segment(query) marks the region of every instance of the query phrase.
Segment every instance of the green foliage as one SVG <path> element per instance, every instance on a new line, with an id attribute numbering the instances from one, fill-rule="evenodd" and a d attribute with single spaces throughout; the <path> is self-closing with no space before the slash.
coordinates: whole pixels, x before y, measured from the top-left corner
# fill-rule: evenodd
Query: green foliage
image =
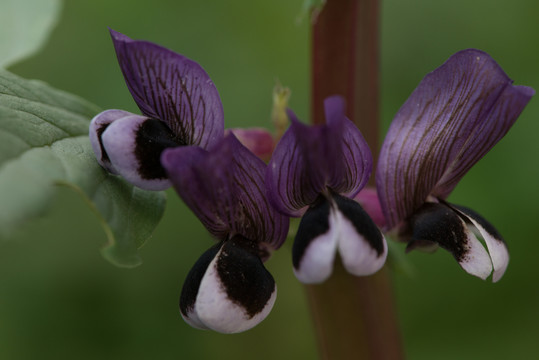
<path id="1" fill-rule="evenodd" d="M 137 250 L 150 236 L 163 213 L 165 202 L 164 193 L 143 191 L 106 172 L 98 165 L 88 138 L 89 119 L 100 111 L 96 106 L 70 94 L 53 89 L 42 82 L 25 80 L 5 71 L 0 71 L 0 200 L 0 233 L 4 238 L 25 222 L 44 213 L 60 185 L 67 186 L 80 194 L 97 214 L 102 223 L 108 238 L 108 244 L 103 250 L 104 256 L 117 266 L 132 267 L 142 263 Z"/>
<path id="2" fill-rule="evenodd" d="M 6 67 L 22 59 L 27 57 L 40 49 L 47 39 L 49 34 L 57 22 L 61 8 L 61 0 L 2 0 L 1 4 L 0 19 L 0 67 Z"/>

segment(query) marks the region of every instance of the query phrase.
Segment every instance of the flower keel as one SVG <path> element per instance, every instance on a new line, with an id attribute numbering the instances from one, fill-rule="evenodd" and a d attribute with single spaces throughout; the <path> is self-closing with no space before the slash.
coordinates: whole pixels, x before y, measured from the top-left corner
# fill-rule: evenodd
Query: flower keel
<path id="1" fill-rule="evenodd" d="M 204 253 L 188 275 L 183 288 L 180 300 L 180 308 L 182 316 L 190 325 L 203 329 L 210 329 L 223 333 L 235 333 L 245 331 L 255 326 L 267 316 L 273 307 L 276 297 L 276 287 L 274 279 L 264 266 L 258 255 L 258 248 L 256 243 L 240 236 L 236 236 L 229 240 L 221 242 Z"/>

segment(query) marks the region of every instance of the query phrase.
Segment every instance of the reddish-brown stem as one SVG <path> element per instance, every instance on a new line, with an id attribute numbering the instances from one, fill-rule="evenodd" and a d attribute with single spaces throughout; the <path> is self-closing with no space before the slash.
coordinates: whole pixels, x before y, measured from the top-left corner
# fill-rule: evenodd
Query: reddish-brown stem
<path id="1" fill-rule="evenodd" d="M 379 42 L 378 31 L 378 23 L 379 13 L 378 0 L 328 0 L 325 6 L 317 18 L 312 30 L 312 101 L 311 105 L 313 122 L 319 124 L 324 122 L 323 101 L 327 96 L 338 94 L 345 97 L 348 105 L 347 114 L 360 128 L 364 136 L 369 142 L 370 147 L 374 150 L 378 150 L 378 118 L 379 114 L 378 105 L 379 88 L 378 81 L 379 70 L 378 59 Z"/>
<path id="2" fill-rule="evenodd" d="M 312 35 L 312 117 L 315 124 L 324 123 L 323 99 L 330 95 L 339 94 L 347 99 L 347 115 L 360 128 L 372 151 L 376 162 L 378 146 L 378 101 L 379 7 L 378 0 L 328 0 L 313 26 Z M 307 292 L 313 315 L 317 339 L 322 359 L 402 359 L 403 355 L 400 335 L 397 322 L 390 278 L 388 270 L 384 268 L 372 277 L 357 277 L 349 275 L 337 261 L 332 277 L 322 284 L 306 286 Z"/>

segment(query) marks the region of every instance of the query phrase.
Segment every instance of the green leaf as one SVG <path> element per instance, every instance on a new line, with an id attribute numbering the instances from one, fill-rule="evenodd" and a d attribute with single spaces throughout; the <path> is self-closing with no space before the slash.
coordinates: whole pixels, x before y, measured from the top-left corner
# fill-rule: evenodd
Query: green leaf
<path id="1" fill-rule="evenodd" d="M 165 193 L 143 191 L 106 172 L 98 165 L 88 138 L 89 119 L 101 110 L 80 98 L 54 89 L 41 82 L 22 79 L 6 71 L 0 71 L 0 234 L 5 237 L 23 223 L 44 213 L 59 185 L 73 189 L 83 197 L 98 216 L 102 223 L 108 238 L 108 244 L 103 250 L 104 257 L 118 266 L 131 267 L 141 264 L 141 260 L 137 251 L 151 235 L 163 213 L 165 205 Z"/>
<path id="2" fill-rule="evenodd" d="M 1 0 L 0 23 L 0 67 L 6 67 L 20 60 L 29 56 L 38 51 L 47 39 L 49 34 L 56 24 L 61 10 L 61 0 Z"/>

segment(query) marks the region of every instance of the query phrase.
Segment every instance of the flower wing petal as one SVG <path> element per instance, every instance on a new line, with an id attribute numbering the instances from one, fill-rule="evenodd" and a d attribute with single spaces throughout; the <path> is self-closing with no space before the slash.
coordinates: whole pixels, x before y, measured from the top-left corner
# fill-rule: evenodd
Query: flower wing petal
<path id="1" fill-rule="evenodd" d="M 386 240 L 381 232 L 367 213 L 363 209 L 360 204 L 351 199 L 336 195 L 334 198 L 336 205 L 335 213 L 340 223 L 338 246 L 339 251 L 344 267 L 352 274 L 358 276 L 365 276 L 373 274 L 380 270 L 385 263 L 388 250 Z"/>
<path id="2" fill-rule="evenodd" d="M 493 272 L 492 281 L 495 282 L 499 281 L 506 271 L 509 261 L 509 254 L 506 243 L 503 238 L 493 225 L 476 212 L 468 208 L 449 204 L 463 219 L 479 232 L 485 243 L 489 254 L 491 258 L 494 271 Z"/>
<path id="3" fill-rule="evenodd" d="M 103 145 L 102 136 L 105 131 L 113 121 L 129 116 L 134 116 L 136 115 L 122 110 L 111 109 L 102 112 L 98 114 L 91 120 L 89 128 L 89 137 L 94 153 L 99 164 L 108 171 L 114 174 L 118 174 L 111 163 L 108 155 Z"/>
<path id="4" fill-rule="evenodd" d="M 461 216 L 446 204 L 438 203 L 425 203 L 419 210 L 414 213 L 409 222 L 411 233 L 411 241 L 408 245 L 408 249 L 414 248 L 417 241 L 420 244 L 433 242 L 438 244 L 443 248 L 450 252 L 462 268 L 467 272 L 484 280 L 491 274 L 493 267 L 490 255 L 480 242 Z"/>
<path id="5" fill-rule="evenodd" d="M 203 329 L 208 328 L 223 333 L 236 333 L 245 331 L 255 326 L 269 314 L 275 302 L 277 290 L 273 277 L 265 268 L 257 254 L 252 252 L 249 241 L 241 237 L 235 237 L 216 246 L 207 251 L 197 262 L 186 279 L 180 300 L 180 308 L 183 318 L 192 326 Z"/>
<path id="6" fill-rule="evenodd" d="M 324 127 L 310 127 L 301 123 L 290 110 L 288 114 L 292 123 L 275 148 L 266 173 L 266 181 L 269 199 L 274 207 L 288 216 L 300 216 L 306 206 L 313 203 L 324 188 L 324 180 L 320 169 L 310 164 L 309 149 L 303 148 L 308 145 L 301 141 L 304 137 L 322 145 L 321 136 Z"/>
<path id="7" fill-rule="evenodd" d="M 509 129 L 534 91 L 529 88 L 513 86 L 511 81 L 495 61 L 487 54 L 478 50 L 470 49 L 456 53 L 442 65 L 424 78 L 395 116 L 382 147 L 377 170 L 377 185 L 382 207 L 391 229 L 408 216 L 424 202 L 429 194 L 436 193 L 442 197 L 447 196 L 465 172 L 487 152 Z"/>
<path id="8" fill-rule="evenodd" d="M 110 30 L 120 66 L 130 92 L 144 115 L 164 121 L 177 136 L 187 145 L 196 145 L 206 148 L 222 137 L 224 129 L 224 120 L 223 109 L 217 89 L 207 74 L 199 64 L 181 55 L 150 42 L 133 40 L 118 32 Z"/>
<path id="9" fill-rule="evenodd" d="M 102 145 L 114 170 L 132 184 L 146 190 L 164 190 L 171 186 L 166 174 L 160 163 L 160 155 L 165 148 L 179 146 L 174 141 L 174 137 L 169 128 L 163 123 L 157 120 L 138 115 L 131 114 L 116 120 L 108 125 L 101 136 Z"/>
<path id="10" fill-rule="evenodd" d="M 340 96 L 332 96 L 327 98 L 324 102 L 327 125 L 331 129 L 330 136 L 335 138 L 339 145 L 340 149 L 332 158 L 329 158 L 330 164 L 335 164 L 338 158 L 342 158 L 342 165 L 339 169 L 335 166 L 329 166 L 332 171 L 332 177 L 329 185 L 333 191 L 347 197 L 352 198 L 365 186 L 371 175 L 373 163 L 371 151 L 363 136 L 357 126 L 345 116 L 345 100 Z"/>
<path id="11" fill-rule="evenodd" d="M 339 223 L 335 213 L 331 208 L 330 202 L 324 197 L 320 196 L 316 203 L 309 208 L 302 217 L 294 242 L 292 252 L 292 257 L 295 276 L 303 283 L 309 284 L 322 283 L 330 276 L 333 270 L 333 266 L 336 253 L 339 233 Z"/>
<path id="12" fill-rule="evenodd" d="M 240 234 L 250 239 L 265 243 L 275 250 L 285 241 L 288 230 L 288 219 L 271 207 L 266 196 L 264 180 L 266 165 L 239 142 L 233 134 L 229 134 L 208 151 L 195 147 L 182 147 L 164 150 L 161 161 L 178 194 L 199 218 L 212 234 L 222 239 L 231 234 Z"/>

